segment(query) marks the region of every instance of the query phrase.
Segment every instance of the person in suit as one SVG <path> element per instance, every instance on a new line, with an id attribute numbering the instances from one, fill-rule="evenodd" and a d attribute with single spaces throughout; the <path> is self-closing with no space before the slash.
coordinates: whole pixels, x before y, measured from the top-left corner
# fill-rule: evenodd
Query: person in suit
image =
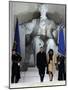
<path id="1" fill-rule="evenodd" d="M 37 66 L 39 73 L 41 82 L 43 82 L 44 77 L 45 73 L 45 68 L 47 65 L 46 54 L 43 49 L 43 47 L 41 47 L 40 50 L 41 51 L 37 53 Z"/>
<path id="2" fill-rule="evenodd" d="M 20 77 L 20 66 L 21 56 L 15 52 L 15 49 L 13 49 L 12 52 L 12 72 L 11 79 L 11 83 L 15 83 L 13 82 L 17 83 L 19 81 Z"/>
<path id="3" fill-rule="evenodd" d="M 65 65 L 65 57 L 61 55 L 62 56 L 58 56 L 57 58 L 58 60 L 58 78 L 59 82 L 61 80 L 66 80 L 66 72 L 65 68 L 66 70 Z"/>

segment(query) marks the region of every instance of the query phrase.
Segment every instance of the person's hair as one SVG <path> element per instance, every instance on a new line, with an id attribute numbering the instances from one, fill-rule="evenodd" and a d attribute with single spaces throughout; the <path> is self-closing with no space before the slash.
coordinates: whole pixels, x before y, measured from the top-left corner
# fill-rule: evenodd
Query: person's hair
<path id="1" fill-rule="evenodd" d="M 49 58 L 49 64 L 51 60 L 52 62 L 52 57 L 50 60 Z"/>
<path id="2" fill-rule="evenodd" d="M 53 55 L 54 52 L 53 51 L 53 49 L 50 49 L 48 53 L 49 55 Z M 50 53 L 51 51 L 52 53 Z"/>
<path id="3" fill-rule="evenodd" d="M 48 53 L 49 55 L 49 64 L 51 60 L 53 60 L 53 50 L 51 48 Z M 51 51 L 52 53 L 50 53 Z"/>

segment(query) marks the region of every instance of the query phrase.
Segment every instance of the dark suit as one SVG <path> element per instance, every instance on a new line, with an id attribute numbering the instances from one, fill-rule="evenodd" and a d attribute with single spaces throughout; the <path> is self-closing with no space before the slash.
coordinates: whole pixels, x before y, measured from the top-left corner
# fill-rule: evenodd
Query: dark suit
<path id="1" fill-rule="evenodd" d="M 15 79 L 15 83 L 17 83 L 20 78 L 20 66 L 18 66 L 18 64 L 21 60 L 21 59 L 20 55 L 16 54 L 13 55 L 12 53 L 12 72 L 11 79 L 11 83 L 14 83 L 14 77 Z"/>
<path id="2" fill-rule="evenodd" d="M 65 76 L 66 71 L 65 73 L 65 67 L 64 60 L 65 60 L 64 56 L 61 56 L 60 58 L 59 56 L 60 62 L 58 65 L 58 80 L 66 80 L 66 74 Z"/>
<path id="3" fill-rule="evenodd" d="M 38 68 L 41 81 L 42 82 L 44 78 L 45 72 L 45 68 L 47 65 L 46 57 L 46 53 L 44 52 L 41 53 L 40 51 L 37 55 L 37 68 Z"/>

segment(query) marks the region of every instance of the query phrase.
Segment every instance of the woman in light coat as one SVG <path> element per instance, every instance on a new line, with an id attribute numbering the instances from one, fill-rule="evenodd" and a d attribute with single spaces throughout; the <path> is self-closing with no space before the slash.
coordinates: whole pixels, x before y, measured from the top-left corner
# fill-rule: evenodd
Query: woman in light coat
<path id="1" fill-rule="evenodd" d="M 56 70 L 56 65 L 55 67 L 56 61 L 56 57 L 53 50 L 51 48 L 48 53 L 48 59 L 47 57 L 48 67 L 48 72 L 50 81 L 54 80 L 53 79 L 53 76 Z"/>

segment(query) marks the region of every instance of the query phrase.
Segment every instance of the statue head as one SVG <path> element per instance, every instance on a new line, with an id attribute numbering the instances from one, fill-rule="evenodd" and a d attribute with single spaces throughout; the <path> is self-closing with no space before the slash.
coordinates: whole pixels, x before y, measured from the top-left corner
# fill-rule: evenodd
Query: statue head
<path id="1" fill-rule="evenodd" d="M 40 6 L 39 10 L 41 14 L 41 18 L 44 19 L 48 18 L 46 16 L 47 11 L 48 13 L 48 6 L 49 5 L 44 4 L 40 5 Z"/>

